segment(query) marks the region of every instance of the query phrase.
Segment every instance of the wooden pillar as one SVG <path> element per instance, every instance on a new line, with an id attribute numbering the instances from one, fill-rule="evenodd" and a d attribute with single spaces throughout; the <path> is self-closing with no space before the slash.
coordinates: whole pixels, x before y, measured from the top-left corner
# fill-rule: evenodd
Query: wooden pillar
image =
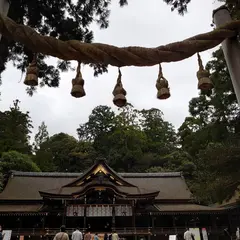
<path id="1" fill-rule="evenodd" d="M 175 234 L 177 234 L 176 223 L 175 215 L 173 215 L 172 218 L 172 222 Z"/>
<path id="2" fill-rule="evenodd" d="M 43 231 L 45 227 L 45 215 L 41 218 L 42 227 Z"/>
<path id="3" fill-rule="evenodd" d="M 236 229 L 233 229 L 232 224 L 232 215 L 229 211 L 228 216 L 228 228 L 231 235 L 232 235 L 234 231 L 232 231 Z"/>
<path id="4" fill-rule="evenodd" d="M 134 231 L 136 227 L 135 222 L 136 218 L 135 220 L 135 213 L 136 215 L 135 208 L 135 200 L 133 200 L 132 203 L 132 226 L 134 229 Z"/>
<path id="5" fill-rule="evenodd" d="M 132 202 L 132 225 L 134 233 L 134 239 L 137 240 L 136 227 L 136 203 L 134 199 Z"/>
<path id="6" fill-rule="evenodd" d="M 148 240 L 151 240 L 151 235 L 153 231 L 152 230 L 152 214 L 150 211 L 148 221 L 148 230 L 149 234 L 148 235 Z"/>
<path id="7" fill-rule="evenodd" d="M 115 217 L 116 219 L 115 205 L 115 197 L 113 198 L 112 213 L 112 231 L 114 231 L 116 226 L 115 225 L 115 219 L 116 221 Z"/>
<path id="8" fill-rule="evenodd" d="M 86 203 L 87 205 L 87 199 L 85 194 L 84 199 L 84 226 L 83 226 L 85 233 L 86 231 L 86 222 L 87 218 L 86 220 L 87 215 L 86 217 L 87 213 L 87 208 Z"/>
<path id="9" fill-rule="evenodd" d="M 64 204 L 64 209 L 62 217 L 62 225 L 66 225 L 66 218 L 67 204 L 66 200 L 62 200 L 63 206 Z"/>
<path id="10" fill-rule="evenodd" d="M 217 227 L 216 220 L 216 216 L 212 215 L 210 216 L 211 220 L 211 224 L 213 229 L 216 229 Z"/>

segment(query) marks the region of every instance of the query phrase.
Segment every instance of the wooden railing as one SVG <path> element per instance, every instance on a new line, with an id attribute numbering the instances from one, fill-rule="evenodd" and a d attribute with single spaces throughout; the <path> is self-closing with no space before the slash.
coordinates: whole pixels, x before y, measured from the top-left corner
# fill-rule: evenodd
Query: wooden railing
<path id="1" fill-rule="evenodd" d="M 135 228 L 131 227 L 128 227 L 124 228 L 117 228 L 115 229 L 118 234 L 121 235 L 155 235 L 169 234 L 167 235 L 174 234 L 180 234 L 184 233 L 185 229 L 184 227 L 175 227 L 177 228 L 169 227 L 157 227 L 153 229 L 151 228 L 141 227 L 143 228 L 137 227 Z M 18 229 L 12 229 L 12 235 L 15 236 L 19 236 L 21 235 L 33 237 L 31 236 L 38 236 L 42 237 L 49 236 L 54 236 L 58 231 L 59 233 L 59 228 L 44 228 L 46 229 L 38 228 L 22 228 Z M 215 228 L 207 227 L 207 231 L 214 234 L 219 234 L 223 233 L 223 229 L 227 227 L 221 227 Z M 67 228 L 67 232 L 70 236 L 74 230 L 74 228 Z M 80 230 L 84 232 L 84 228 Z"/>

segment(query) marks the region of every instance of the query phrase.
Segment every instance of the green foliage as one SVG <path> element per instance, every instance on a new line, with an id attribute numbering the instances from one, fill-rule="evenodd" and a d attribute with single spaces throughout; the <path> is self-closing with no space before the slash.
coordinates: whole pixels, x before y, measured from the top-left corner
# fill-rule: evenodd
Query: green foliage
<path id="1" fill-rule="evenodd" d="M 239 172 L 240 166 L 239 160 L 240 156 L 240 135 L 236 135 L 221 143 L 213 143 L 208 146 L 207 149 L 200 151 L 197 162 L 197 169 L 195 175 L 195 179 L 192 188 L 199 200 L 207 203 L 211 203 L 220 202 L 224 200 L 230 199 L 238 188 L 240 184 Z"/>
<path id="2" fill-rule="evenodd" d="M 239 131 L 239 121 L 240 111 L 233 88 L 222 50 L 220 49 L 213 53 L 213 59 L 208 63 L 206 68 L 211 72 L 211 79 L 214 84 L 214 88 L 212 92 L 201 92 L 198 97 L 192 99 L 189 104 L 189 111 L 191 116 L 186 118 L 184 122 L 179 129 L 180 141 L 184 149 L 194 156 L 202 149 L 204 149 L 212 142 L 221 142 L 228 138 L 230 135 Z"/>
<path id="3" fill-rule="evenodd" d="M 42 171 L 40 169 L 32 160 L 27 154 L 23 154 L 16 151 L 11 151 L 7 152 L 3 152 L 0 160 L 0 164 L 1 174 L 4 178 L 4 184 L 6 180 L 8 175 L 11 170 L 31 172 L 38 172 Z"/>
<path id="4" fill-rule="evenodd" d="M 220 49 L 213 53 L 213 59 L 207 63 L 206 67 L 211 73 L 211 79 L 214 84 L 214 88 L 211 92 L 201 91 L 198 97 L 192 99 L 189 104 L 189 111 L 190 115 L 181 126 L 178 133 L 183 150 L 187 151 L 193 158 L 196 169 L 189 181 L 191 188 L 198 200 L 207 203 L 220 202 L 231 197 L 234 193 L 239 185 L 238 168 L 238 162 L 235 160 L 240 157 L 238 152 L 239 144 L 239 123 L 240 111 L 233 88 L 231 80 L 223 54 L 222 50 Z M 235 142 L 233 140 L 234 136 Z"/>
<path id="5" fill-rule="evenodd" d="M 20 109 L 19 105 L 20 101 L 18 100 L 14 100 L 12 108 L 11 106 L 9 110 L 2 112 L 0 110 L 0 136 L 1 134 L 0 141 L 0 155 L 4 152 L 15 150 L 21 153 L 31 154 L 31 146 L 29 142 L 30 138 L 30 135 L 32 127 L 31 122 L 32 124 L 31 118 L 30 120 L 29 112 L 23 113 Z"/>
<path id="6" fill-rule="evenodd" d="M 176 142 L 177 138 L 176 134 L 172 125 L 163 120 L 163 115 L 161 111 L 157 109 L 143 110 L 140 111 L 135 109 L 130 103 L 123 108 L 119 109 L 118 113 L 115 114 L 108 106 L 99 106 L 94 109 L 90 115 L 87 123 L 81 124 L 77 130 L 80 142 L 84 140 L 91 142 L 98 156 L 102 156 L 108 160 L 109 165 L 117 171 L 121 171 L 130 172 L 128 171 L 139 172 L 144 171 L 153 166 L 158 166 L 167 167 L 164 165 L 166 156 L 173 151 L 178 151 Z"/>
<path id="7" fill-rule="evenodd" d="M 85 169 L 93 163 L 91 159 L 94 154 L 94 150 L 92 149 L 90 144 L 82 142 L 78 142 L 75 138 L 64 133 L 60 133 L 52 136 L 48 139 L 40 144 L 39 148 L 36 152 L 35 156 L 33 158 L 34 162 L 44 171 L 73 172 L 79 171 L 80 172 Z"/>
<path id="8" fill-rule="evenodd" d="M 11 0 L 8 16 L 18 23 L 27 25 L 33 28 L 43 35 L 55 37 L 64 41 L 71 39 L 77 39 L 77 40 L 89 43 L 93 41 L 93 33 L 90 29 L 91 24 L 96 21 L 100 28 L 107 28 L 109 24 L 109 16 L 110 12 L 109 7 L 112 0 L 96 0 L 84 1 L 80 0 L 76 1 L 70 0 L 65 1 L 63 0 L 27 0 L 23 1 Z M 5 70 L 5 66 L 8 61 L 12 61 L 15 67 L 23 72 L 24 72 L 28 64 L 33 59 L 33 53 L 24 46 L 9 40 L 3 37 L 0 43 L 0 74 Z M 46 62 L 47 56 L 40 54 L 38 56 L 38 65 L 40 69 L 39 77 L 41 80 L 40 86 L 57 87 L 59 86 L 60 76 L 60 71 L 67 71 L 70 67 L 70 62 L 59 60 L 57 66 L 49 65 Z M 100 64 L 90 64 L 94 69 L 94 75 L 97 75 L 107 71 L 107 66 Z M 36 89 L 36 88 L 32 87 L 26 89 L 31 96 Z M 122 6 L 128 2 L 122 0 L 118 3 Z"/>
<path id="9" fill-rule="evenodd" d="M 47 125 L 46 127 L 45 122 L 42 122 L 40 126 L 38 127 L 38 131 L 36 135 L 35 136 L 35 142 L 33 143 L 33 147 L 35 151 L 37 151 L 43 143 L 44 142 L 48 140 L 49 139 L 49 135 L 47 129 Z"/>

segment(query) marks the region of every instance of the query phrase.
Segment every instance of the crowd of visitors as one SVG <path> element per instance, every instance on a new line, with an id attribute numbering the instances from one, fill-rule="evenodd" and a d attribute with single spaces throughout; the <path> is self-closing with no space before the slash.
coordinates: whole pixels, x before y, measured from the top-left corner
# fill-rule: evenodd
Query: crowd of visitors
<path id="1" fill-rule="evenodd" d="M 79 227 L 78 226 L 72 234 L 71 239 L 72 240 L 100 240 L 98 234 L 99 233 L 96 233 L 93 235 L 88 231 L 84 234 L 81 232 Z M 69 236 L 66 232 L 66 228 L 65 226 L 61 226 L 60 231 L 55 236 L 53 240 L 69 240 Z M 119 237 L 116 231 L 112 231 L 114 232 L 110 234 L 106 233 L 105 232 L 103 240 L 119 240 Z"/>

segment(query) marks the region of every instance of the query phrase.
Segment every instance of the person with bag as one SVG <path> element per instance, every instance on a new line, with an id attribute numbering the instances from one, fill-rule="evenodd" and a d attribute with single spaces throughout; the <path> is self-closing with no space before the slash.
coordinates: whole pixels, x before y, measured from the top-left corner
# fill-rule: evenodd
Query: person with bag
<path id="1" fill-rule="evenodd" d="M 193 239 L 193 235 L 190 231 L 189 228 L 187 228 L 184 234 L 184 240 L 195 240 Z"/>
<path id="2" fill-rule="evenodd" d="M 60 228 L 60 232 L 58 232 L 55 236 L 53 240 L 69 240 L 69 237 L 67 233 L 66 232 L 66 228 L 63 224 Z"/>

